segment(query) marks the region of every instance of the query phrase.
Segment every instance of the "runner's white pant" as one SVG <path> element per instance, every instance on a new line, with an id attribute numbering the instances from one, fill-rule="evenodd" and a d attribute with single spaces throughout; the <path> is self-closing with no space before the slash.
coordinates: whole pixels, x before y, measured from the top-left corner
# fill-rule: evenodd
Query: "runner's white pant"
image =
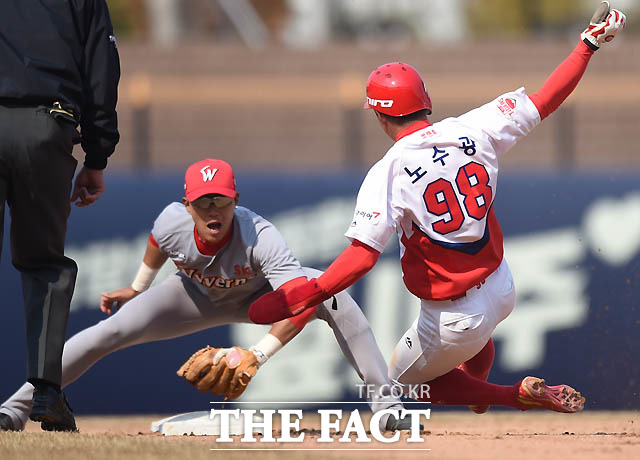
<path id="1" fill-rule="evenodd" d="M 485 346 L 497 325 L 511 313 L 515 304 L 515 290 L 512 275 L 504 258 L 499 267 L 481 284 L 468 290 L 465 297 L 452 301 L 432 301 L 422 300 L 419 316 L 396 345 L 389 367 L 391 380 L 406 385 L 425 383 L 447 373 L 460 364 L 472 358 Z"/>
<path id="2" fill-rule="evenodd" d="M 138 344 L 174 338 L 217 326 L 241 322 L 249 323 L 248 310 L 251 302 L 270 289 L 266 289 L 233 308 L 217 308 L 206 296 L 193 286 L 192 281 L 178 273 L 131 300 L 117 312 L 106 319 L 76 334 L 66 342 L 63 354 L 62 387 L 69 385 L 81 376 L 98 361 L 110 353 Z M 373 389 L 369 402 L 373 411 L 391 408 L 402 409 L 402 404 L 391 392 L 387 366 L 376 342 L 367 320 L 357 304 L 345 291 L 332 298 L 318 306 L 316 315 L 330 325 L 343 352 L 361 378 Z M 0 411 L 10 416 L 16 429 L 24 429 L 32 404 L 33 385 L 25 383 L 14 395 L 2 404 Z M 313 269 L 303 268 L 308 277 L 317 277 L 323 273 Z M 380 427 L 384 428 L 388 415 L 381 419 Z M 167 369 L 167 374 L 174 374 L 174 369 Z M 194 350 L 184 350 L 186 356 Z"/>

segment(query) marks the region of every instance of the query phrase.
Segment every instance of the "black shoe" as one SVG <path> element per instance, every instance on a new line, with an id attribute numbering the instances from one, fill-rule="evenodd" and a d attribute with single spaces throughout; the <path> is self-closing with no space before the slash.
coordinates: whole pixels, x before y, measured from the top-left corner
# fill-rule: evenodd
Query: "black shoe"
<path id="1" fill-rule="evenodd" d="M 2 413 L 0 413 L 0 431 L 17 431 L 10 416 L 6 414 Z"/>
<path id="2" fill-rule="evenodd" d="M 77 429 L 72 411 L 63 393 L 50 385 L 42 384 L 36 384 L 33 395 L 33 407 L 30 414 L 30 419 L 37 422 L 41 422 L 41 428 L 46 431 L 78 431 Z"/>
<path id="3" fill-rule="evenodd" d="M 387 421 L 385 428 L 386 431 L 407 431 L 411 430 L 411 417 L 406 417 L 399 419 L 392 415 L 390 415 Z M 422 423 L 420 423 L 420 431 L 424 430 L 424 427 Z"/>

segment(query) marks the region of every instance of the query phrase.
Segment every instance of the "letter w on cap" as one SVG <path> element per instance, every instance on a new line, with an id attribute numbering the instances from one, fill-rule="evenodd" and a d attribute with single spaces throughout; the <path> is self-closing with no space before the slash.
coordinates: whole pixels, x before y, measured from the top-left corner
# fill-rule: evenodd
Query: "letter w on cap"
<path id="1" fill-rule="evenodd" d="M 203 178 L 203 182 L 212 181 L 218 169 L 212 169 L 214 170 L 208 169 L 211 167 L 207 165 L 199 171 L 202 173 Z"/>

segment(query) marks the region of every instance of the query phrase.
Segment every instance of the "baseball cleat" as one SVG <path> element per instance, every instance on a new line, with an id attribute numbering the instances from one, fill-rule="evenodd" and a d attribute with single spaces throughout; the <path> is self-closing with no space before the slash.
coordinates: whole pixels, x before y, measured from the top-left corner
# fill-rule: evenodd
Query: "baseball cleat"
<path id="1" fill-rule="evenodd" d="M 411 430 L 411 417 L 406 417 L 399 419 L 392 415 L 390 415 L 386 422 L 385 431 L 407 431 Z M 424 430 L 424 425 L 420 422 L 420 431 Z"/>
<path id="2" fill-rule="evenodd" d="M 581 394 L 571 387 L 567 385 L 547 386 L 544 379 L 528 376 L 522 380 L 519 387 L 517 399 L 522 405 L 521 410 L 536 409 L 543 409 L 566 413 L 575 413 L 583 410 L 586 399 Z"/>
<path id="3" fill-rule="evenodd" d="M 2 413 L 0 413 L 0 431 L 17 431 L 10 416 L 6 414 Z"/>
<path id="4" fill-rule="evenodd" d="M 33 399 L 33 407 L 30 414 L 30 419 L 37 422 L 41 422 L 41 428 L 45 431 L 70 431 L 74 432 L 78 431 L 72 411 L 64 394 L 48 385 L 36 385 L 34 390 Z"/>

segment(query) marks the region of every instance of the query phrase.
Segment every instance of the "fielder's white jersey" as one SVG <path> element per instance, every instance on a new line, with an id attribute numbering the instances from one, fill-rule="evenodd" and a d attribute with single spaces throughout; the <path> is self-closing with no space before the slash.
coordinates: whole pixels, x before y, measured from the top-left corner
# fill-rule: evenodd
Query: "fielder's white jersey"
<path id="1" fill-rule="evenodd" d="M 176 202 L 168 205 L 155 220 L 151 235 L 160 249 L 165 252 L 183 274 L 190 278 L 197 287 L 219 306 L 230 304 L 236 305 L 246 301 L 258 292 L 262 291 L 267 283 L 275 290 L 287 281 L 305 275 L 298 261 L 293 255 L 278 230 L 267 220 L 246 208 L 238 206 L 235 210 L 231 238 L 214 256 L 206 255 L 199 251 L 195 238 L 195 225 L 192 218 L 182 203 Z"/>
<path id="2" fill-rule="evenodd" d="M 418 122 L 399 134 L 397 141 L 379 162 L 371 168 L 361 185 L 352 224 L 345 234 L 351 240 L 356 239 L 382 252 L 392 233 L 398 233 L 404 283 L 414 295 L 427 300 L 444 300 L 459 296 L 483 280 L 499 266 L 503 256 L 502 232 L 491 207 L 497 191 L 498 158 L 535 127 L 540 121 L 539 112 L 521 88 L 500 96 L 493 101 L 456 118 L 448 118 L 432 125 L 427 122 Z"/>

